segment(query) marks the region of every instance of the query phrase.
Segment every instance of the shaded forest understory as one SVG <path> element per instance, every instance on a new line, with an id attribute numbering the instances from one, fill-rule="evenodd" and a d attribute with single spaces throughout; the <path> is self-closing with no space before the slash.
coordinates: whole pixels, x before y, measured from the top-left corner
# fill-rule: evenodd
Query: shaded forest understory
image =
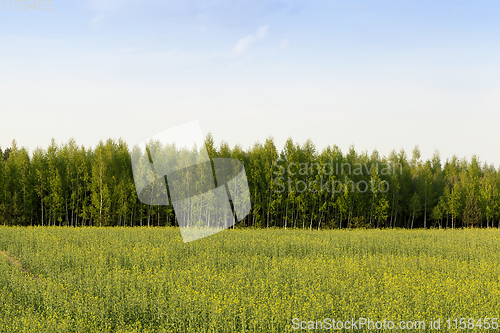
<path id="1" fill-rule="evenodd" d="M 380 156 L 377 151 L 357 153 L 352 146 L 347 153 L 342 153 L 336 145 L 319 152 L 310 140 L 300 145 L 289 138 L 281 152 L 277 150 L 272 138 L 267 139 L 264 144 L 257 143 L 246 152 L 239 146 L 231 148 L 224 141 L 217 148 L 210 133 L 205 141 L 209 157 L 230 157 L 243 161 L 248 179 L 252 207 L 250 214 L 236 226 L 299 228 L 382 228 L 393 227 L 410 228 L 500 227 L 500 175 L 492 165 L 482 164 L 475 155 L 469 161 L 453 157 L 442 163 L 437 151 L 431 160 L 423 161 L 416 147 L 410 157 L 403 151 L 394 151 L 388 156 Z M 47 149 L 38 148 L 32 153 L 12 142 L 11 147 L 0 151 L 0 223 L 6 225 L 129 226 L 152 226 L 177 225 L 173 206 L 151 206 L 143 204 L 138 200 L 133 177 L 129 147 L 122 140 L 101 142 L 94 149 L 78 146 L 72 138 L 68 143 L 57 145 L 54 140 Z"/>

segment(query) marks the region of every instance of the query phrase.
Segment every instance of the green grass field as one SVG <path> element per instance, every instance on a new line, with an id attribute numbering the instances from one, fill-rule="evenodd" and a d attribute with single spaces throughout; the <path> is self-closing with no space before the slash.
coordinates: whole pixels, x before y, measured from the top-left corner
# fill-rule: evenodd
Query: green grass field
<path id="1" fill-rule="evenodd" d="M 430 331 L 429 322 L 440 318 L 442 332 L 455 331 L 453 319 L 474 318 L 474 331 L 481 331 L 478 319 L 500 317 L 500 230 L 339 230 L 323 231 L 238 229 L 225 231 L 207 238 L 186 244 L 182 243 L 179 228 L 116 228 L 0 227 L 0 250 L 21 262 L 22 268 L 4 255 L 0 255 L 0 332 L 294 332 L 294 321 L 306 327 L 309 321 L 322 321 L 326 318 L 345 321 L 361 318 L 369 318 L 374 321 L 425 321 L 426 327 L 422 331 Z M 449 317 L 452 327 L 448 330 L 446 321 Z M 365 328 L 351 331 L 367 331 Z"/>

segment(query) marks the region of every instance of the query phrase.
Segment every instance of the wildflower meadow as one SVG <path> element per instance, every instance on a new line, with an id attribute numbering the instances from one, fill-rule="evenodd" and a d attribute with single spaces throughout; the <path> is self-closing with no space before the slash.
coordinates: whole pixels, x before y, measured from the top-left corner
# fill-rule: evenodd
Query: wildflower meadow
<path id="1" fill-rule="evenodd" d="M 282 332 L 335 330 L 348 332 L 391 331 L 389 327 L 375 327 L 377 322 L 410 324 L 425 323 L 412 331 L 437 331 L 430 323 L 440 321 L 440 331 L 448 332 L 469 330 L 480 331 L 496 331 L 496 318 L 500 317 L 500 231 L 496 229 L 414 230 L 397 229 L 377 230 L 326 230 L 240 229 L 228 230 L 194 242 L 183 243 L 178 228 L 0 227 L 0 332 Z M 372 326 L 361 326 L 359 317 L 373 322 Z"/>

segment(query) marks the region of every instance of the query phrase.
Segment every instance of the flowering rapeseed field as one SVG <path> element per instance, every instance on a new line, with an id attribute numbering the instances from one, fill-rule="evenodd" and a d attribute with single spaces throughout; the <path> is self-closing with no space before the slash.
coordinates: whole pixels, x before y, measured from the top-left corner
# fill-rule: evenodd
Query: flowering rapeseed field
<path id="1" fill-rule="evenodd" d="M 225 231 L 204 239 L 184 244 L 177 228 L 134 228 L 0 227 L 0 250 L 5 251 L 0 258 L 0 332 L 284 332 L 303 331 L 314 322 L 317 328 L 326 323 L 325 318 L 348 321 L 365 318 L 375 321 L 424 321 L 427 325 L 422 331 L 430 331 L 429 322 L 440 318 L 442 332 L 457 331 L 453 318 L 475 318 L 475 326 L 479 319 L 500 317 L 500 231 L 496 229 L 480 230 L 327 230 L 323 231 L 238 229 Z M 5 255 L 19 259 L 25 269 L 12 263 Z M 449 329 L 446 320 L 450 318 L 453 325 Z M 366 327 L 348 331 L 367 331 Z M 485 330 L 476 325 L 474 331 Z"/>

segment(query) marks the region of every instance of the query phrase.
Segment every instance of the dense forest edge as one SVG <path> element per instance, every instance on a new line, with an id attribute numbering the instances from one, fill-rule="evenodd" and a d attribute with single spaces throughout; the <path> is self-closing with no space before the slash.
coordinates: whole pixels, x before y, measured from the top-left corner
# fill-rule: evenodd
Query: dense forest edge
<path id="1" fill-rule="evenodd" d="M 357 153 L 352 145 L 345 155 L 337 146 L 330 146 L 319 152 L 310 139 L 301 145 L 288 138 L 282 151 L 278 151 L 272 138 L 268 138 L 263 144 L 257 143 L 246 152 L 238 145 L 231 149 L 225 141 L 217 147 L 211 134 L 204 139 L 209 158 L 233 158 L 242 161 L 246 170 L 252 205 L 250 212 L 236 227 L 325 229 L 340 228 L 429 228 L 500 227 L 500 175 L 492 165 L 482 164 L 476 155 L 469 161 L 454 156 L 442 163 L 438 152 L 429 160 L 423 161 L 417 146 L 410 157 L 403 150 L 393 151 L 387 156 L 381 156 L 377 151 Z M 18 147 L 15 141 L 5 150 L 0 149 L 0 225 L 79 226 L 177 226 L 173 206 L 145 205 L 138 200 L 134 182 L 129 147 L 122 139 L 102 141 L 93 149 L 78 145 L 71 139 L 66 143 L 59 145 L 53 140 L 47 149 L 37 148 L 31 154 L 25 147 Z"/>

